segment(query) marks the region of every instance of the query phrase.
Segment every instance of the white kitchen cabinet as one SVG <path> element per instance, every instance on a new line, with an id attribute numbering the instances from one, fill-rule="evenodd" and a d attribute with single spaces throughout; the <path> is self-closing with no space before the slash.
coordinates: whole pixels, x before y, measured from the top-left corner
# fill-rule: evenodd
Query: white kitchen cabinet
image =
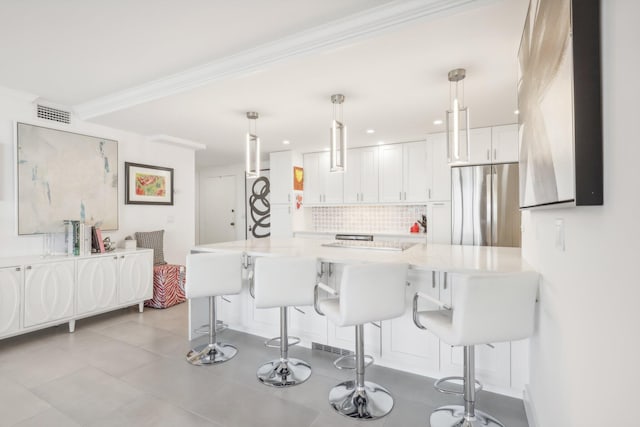
<path id="1" fill-rule="evenodd" d="M 492 158 L 494 163 L 517 162 L 519 158 L 518 124 L 512 124 L 510 125 L 498 126 L 492 127 Z"/>
<path id="2" fill-rule="evenodd" d="M 432 134 L 427 137 L 427 165 L 424 169 L 427 176 L 427 201 L 447 201 L 451 200 L 451 169 L 447 157 L 447 142 L 445 133 Z"/>
<path id="3" fill-rule="evenodd" d="M 330 160 L 328 151 L 319 153 L 310 153 L 304 155 L 304 203 L 308 206 L 319 206 L 327 204 L 338 204 L 343 202 L 343 173 L 333 173 L 329 172 L 329 162 Z"/>
<path id="4" fill-rule="evenodd" d="M 290 307 L 288 312 L 289 320 L 289 334 L 301 338 L 303 343 L 310 346 L 312 342 L 326 344 L 327 340 L 327 321 L 326 317 L 319 315 L 315 310 L 313 306 L 304 306 L 300 307 Z"/>
<path id="5" fill-rule="evenodd" d="M 364 147 L 366 148 L 349 149 L 347 156 L 348 160 L 346 172 L 344 174 L 344 202 L 349 203 L 374 203 L 378 201 L 378 154 L 379 152 L 378 147 Z"/>
<path id="6" fill-rule="evenodd" d="M 26 265 L 25 270 L 24 297 L 24 327 L 29 327 L 71 317 L 74 311 L 74 272 L 75 260 Z"/>
<path id="7" fill-rule="evenodd" d="M 80 285 L 76 287 L 76 314 L 83 314 L 98 311 L 102 311 L 113 305 L 117 304 L 118 268 L 118 256 L 114 255 L 77 260 L 77 283 Z"/>
<path id="8" fill-rule="evenodd" d="M 270 237 L 275 238 L 284 238 L 293 237 L 293 218 L 291 204 L 272 204 L 271 206 Z"/>
<path id="9" fill-rule="evenodd" d="M 379 147 L 379 202 L 393 202 L 400 203 L 404 201 L 405 197 L 403 185 L 403 144 L 384 145 Z"/>
<path id="10" fill-rule="evenodd" d="M 269 173 L 270 185 L 270 204 L 283 204 L 291 201 L 291 195 L 293 188 L 292 151 L 282 151 L 280 152 L 274 152 L 270 153 L 270 169 Z"/>
<path id="11" fill-rule="evenodd" d="M 431 193 L 431 189 L 433 184 L 432 168 L 433 158 L 433 151 L 430 146 L 432 144 L 425 141 L 420 141 L 403 144 L 403 166 L 402 170 L 403 176 L 403 201 L 410 202 L 422 202 L 427 200 Z M 446 164 L 446 151 L 444 160 Z"/>
<path id="12" fill-rule="evenodd" d="M 118 300 L 119 304 L 138 302 L 152 297 L 153 293 L 153 268 L 149 268 L 152 263 L 153 252 L 142 252 L 120 255 L 119 261 Z"/>
<path id="13" fill-rule="evenodd" d="M 451 204 L 448 200 L 444 202 L 433 202 L 427 204 L 427 243 L 451 244 Z"/>
<path id="14" fill-rule="evenodd" d="M 470 151 L 469 164 L 485 164 L 494 163 L 517 162 L 519 157 L 518 152 L 518 131 L 517 124 L 498 126 L 472 129 L 470 135 Z"/>
<path id="15" fill-rule="evenodd" d="M 410 270 L 408 278 L 409 285 L 406 289 L 406 310 L 403 316 L 383 322 L 382 329 L 382 354 L 386 361 L 395 364 L 401 365 L 410 371 L 431 374 L 439 369 L 440 349 L 440 341 L 434 334 L 427 330 L 419 329 L 413 322 L 412 302 L 414 294 L 419 291 L 427 294 L 435 298 L 439 298 L 439 286 L 435 272 Z M 437 309 L 433 304 L 422 300 L 418 308 L 422 310 Z"/>
<path id="16" fill-rule="evenodd" d="M 20 328 L 20 312 L 23 276 L 21 267 L 17 266 L 0 269 L 0 336 L 8 335 L 18 331 Z"/>

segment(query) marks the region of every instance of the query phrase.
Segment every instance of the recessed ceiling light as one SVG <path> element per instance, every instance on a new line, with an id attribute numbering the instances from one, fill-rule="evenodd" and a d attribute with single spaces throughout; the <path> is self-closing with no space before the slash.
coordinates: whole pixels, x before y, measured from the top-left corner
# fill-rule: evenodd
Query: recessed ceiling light
<path id="1" fill-rule="evenodd" d="M 379 140 L 377 144 L 380 145 L 384 144 L 384 141 L 381 140 L 380 142 Z"/>
<path id="2" fill-rule="evenodd" d="M 433 123 L 435 125 L 439 125 L 443 124 L 443 121 L 440 119 L 436 119 L 438 120 L 434 120 Z"/>
<path id="3" fill-rule="evenodd" d="M 290 143 L 290 141 L 288 140 L 284 140 L 281 142 L 285 145 L 289 145 Z"/>
<path id="4" fill-rule="evenodd" d="M 330 151 L 330 148 L 329 147 L 325 147 L 324 146 L 323 151 Z"/>
<path id="5" fill-rule="evenodd" d="M 514 109 L 514 114 L 516 115 L 520 115 L 518 114 L 520 113 L 518 109 L 516 109 L 515 111 Z"/>
<path id="6" fill-rule="evenodd" d="M 367 129 L 366 132 L 367 134 L 371 134 L 375 133 L 375 130 L 373 129 Z"/>

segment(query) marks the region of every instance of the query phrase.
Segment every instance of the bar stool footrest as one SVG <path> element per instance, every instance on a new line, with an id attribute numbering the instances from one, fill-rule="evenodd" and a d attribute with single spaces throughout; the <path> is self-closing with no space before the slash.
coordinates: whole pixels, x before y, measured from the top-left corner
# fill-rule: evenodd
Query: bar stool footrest
<path id="1" fill-rule="evenodd" d="M 280 345 L 281 337 L 276 337 L 265 341 L 265 346 L 269 348 L 280 348 Z M 287 339 L 287 346 L 288 348 L 296 345 L 300 343 L 301 341 L 300 337 L 288 336 Z"/>
<path id="2" fill-rule="evenodd" d="M 451 376 L 438 379 L 434 384 L 434 388 L 441 393 L 462 396 L 464 395 L 464 377 L 456 376 Z M 474 388 L 477 393 L 483 389 L 483 385 L 479 381 L 475 380 L 476 387 Z M 448 388 L 447 385 L 450 387 L 455 385 L 457 388 Z M 454 383 L 452 381 L 460 381 L 460 384 Z"/>
<path id="3" fill-rule="evenodd" d="M 333 363 L 336 368 L 340 370 L 356 370 L 356 357 L 354 353 L 349 355 L 344 355 L 336 359 Z M 365 363 L 365 369 L 374 363 L 374 358 L 369 355 L 364 355 Z"/>

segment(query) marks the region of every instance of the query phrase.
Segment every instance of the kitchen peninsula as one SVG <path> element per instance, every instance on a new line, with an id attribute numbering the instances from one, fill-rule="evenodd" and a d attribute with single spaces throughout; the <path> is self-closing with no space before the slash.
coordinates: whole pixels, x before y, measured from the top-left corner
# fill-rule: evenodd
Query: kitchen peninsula
<path id="1" fill-rule="evenodd" d="M 437 378 L 446 375 L 459 375 L 462 371 L 462 351 L 440 342 L 431 332 L 420 330 L 413 325 L 411 314 L 411 299 L 417 290 L 451 304 L 457 275 L 463 273 L 499 273 L 527 271 L 531 270 L 521 258 L 519 248 L 468 246 L 418 243 L 403 251 L 392 251 L 328 247 L 322 245 L 332 240 L 285 238 L 247 240 L 195 246 L 191 252 L 235 252 L 244 256 L 247 272 L 251 271 L 253 258 L 264 256 L 309 256 L 318 258 L 321 281 L 335 288 L 339 283 L 343 266 L 350 263 L 373 262 L 407 263 L 410 267 L 406 296 L 407 311 L 402 317 L 383 322 L 379 325 L 365 325 L 366 351 L 373 355 L 379 365 Z M 478 349 L 477 376 L 489 390 L 512 396 L 520 397 L 528 378 L 527 341 L 496 343 L 493 348 L 483 346 Z M 270 338 L 278 332 L 279 312 L 274 309 L 255 309 L 247 279 L 240 294 L 226 297 L 228 302 L 221 301 L 218 305 L 219 318 L 227 323 L 230 328 Z M 290 309 L 290 333 L 300 337 L 304 346 L 320 349 L 353 349 L 353 331 L 349 328 L 340 328 L 330 324 L 310 307 L 303 307 L 301 311 Z M 190 339 L 201 335 L 196 331 L 208 321 L 207 300 L 190 300 L 189 329 Z"/>

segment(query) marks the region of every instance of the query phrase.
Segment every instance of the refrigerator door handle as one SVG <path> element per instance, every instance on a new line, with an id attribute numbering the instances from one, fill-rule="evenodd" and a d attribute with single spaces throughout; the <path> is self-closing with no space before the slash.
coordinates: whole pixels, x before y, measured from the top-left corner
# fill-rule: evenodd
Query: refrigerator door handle
<path id="1" fill-rule="evenodd" d="M 491 217 L 492 219 L 491 245 L 495 247 L 498 243 L 498 200 L 500 195 L 498 193 L 499 189 L 498 188 L 499 181 L 498 180 L 498 175 L 496 167 L 492 165 L 492 172 L 491 176 L 492 182 L 492 202 L 491 200 L 492 205 L 491 209 L 492 213 Z"/>
<path id="2" fill-rule="evenodd" d="M 483 240 L 482 245 L 492 246 L 492 218 L 493 220 L 492 211 L 492 203 L 493 199 L 492 195 L 493 189 L 493 167 L 490 166 L 489 173 L 485 175 L 485 183 L 484 187 L 486 195 L 485 208 L 486 209 L 485 214 L 486 221 L 485 223 L 484 242 Z"/>

